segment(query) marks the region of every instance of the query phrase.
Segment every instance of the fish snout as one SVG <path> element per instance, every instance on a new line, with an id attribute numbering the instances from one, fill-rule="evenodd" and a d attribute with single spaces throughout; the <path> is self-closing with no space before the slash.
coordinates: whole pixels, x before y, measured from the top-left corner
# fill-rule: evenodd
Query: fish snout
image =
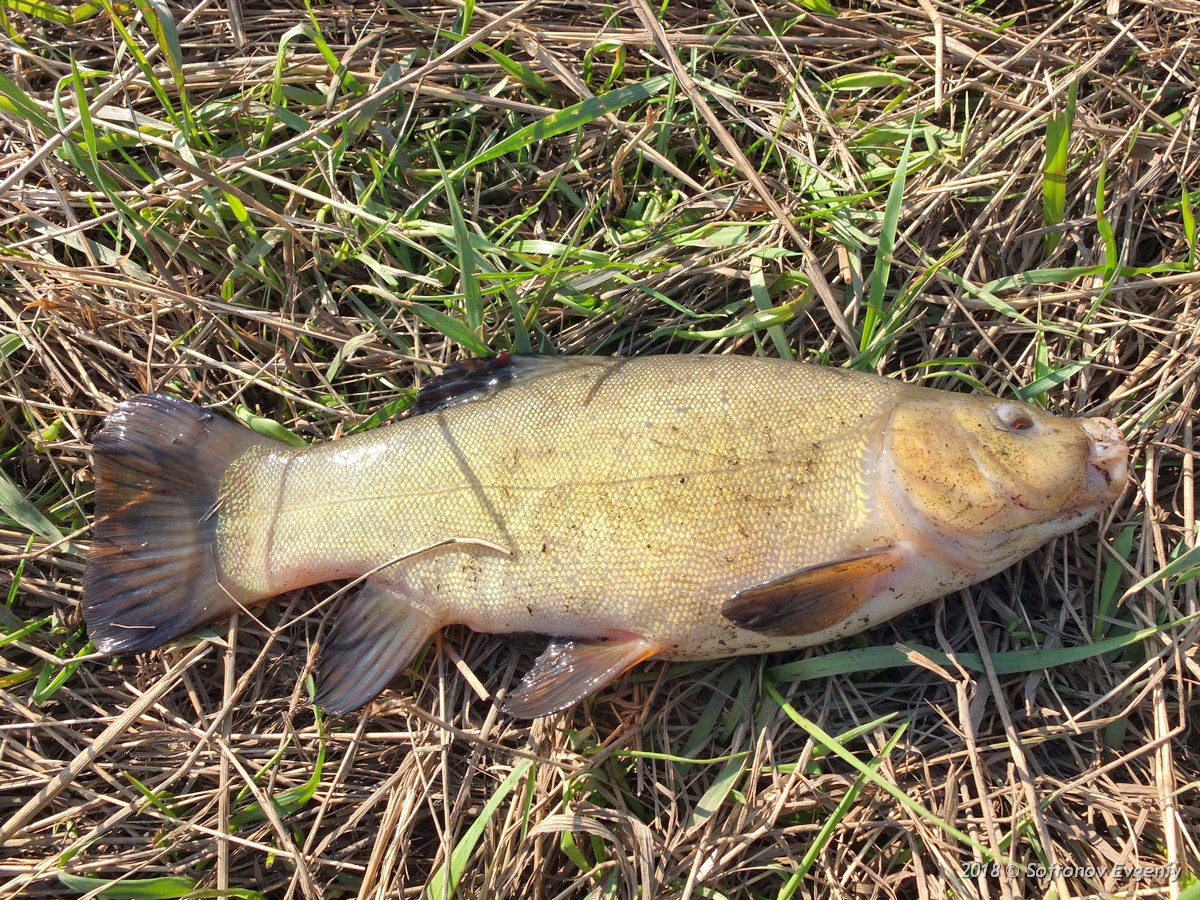
<path id="1" fill-rule="evenodd" d="M 1122 491 L 1129 474 L 1128 460 L 1129 448 L 1119 429 L 1110 419 L 1096 417 L 1081 420 L 1081 426 L 1091 442 L 1089 458 L 1089 469 L 1100 477 L 1114 495 Z"/>

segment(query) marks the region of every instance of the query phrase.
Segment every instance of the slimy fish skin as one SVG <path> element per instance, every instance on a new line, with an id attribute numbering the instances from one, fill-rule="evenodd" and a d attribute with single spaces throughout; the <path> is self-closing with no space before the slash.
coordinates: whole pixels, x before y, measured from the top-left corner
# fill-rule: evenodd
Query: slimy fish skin
<path id="1" fill-rule="evenodd" d="M 544 633 L 550 646 L 502 706 L 514 716 L 537 717 L 571 706 L 645 659 L 694 660 L 807 647 L 856 633 L 920 604 L 989 577 L 1060 534 L 1070 532 L 1113 503 L 1127 481 L 1128 446 L 1106 418 L 1058 418 L 1025 404 L 924 388 L 873 375 L 788 361 L 728 356 L 675 355 L 627 359 L 501 357 L 452 366 L 419 395 L 416 416 L 367 432 L 296 450 L 198 406 L 166 395 L 141 395 L 118 405 L 95 438 L 96 518 L 82 604 L 91 639 L 105 653 L 144 651 L 281 592 L 333 579 L 369 577 L 336 619 L 318 663 L 319 703 L 334 713 L 354 710 L 381 692 L 441 627 L 459 622 L 484 633 Z"/>

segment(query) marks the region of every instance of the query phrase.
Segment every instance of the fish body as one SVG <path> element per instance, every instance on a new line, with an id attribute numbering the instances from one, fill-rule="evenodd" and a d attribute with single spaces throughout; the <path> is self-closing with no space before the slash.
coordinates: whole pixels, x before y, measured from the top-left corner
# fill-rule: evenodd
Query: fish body
<path id="1" fill-rule="evenodd" d="M 246 605 L 310 583 L 369 575 L 365 588 L 338 620 L 322 658 L 323 700 L 336 711 L 365 703 L 406 665 L 437 628 L 457 622 L 491 633 L 542 633 L 556 638 L 506 706 L 517 715 L 539 715 L 569 705 L 645 658 L 700 659 L 807 647 L 862 630 L 921 603 L 988 577 L 1112 503 L 1126 478 L 1127 446 L 1107 419 L 1059 419 L 1026 405 L 927 389 L 872 375 L 778 360 L 687 355 L 616 359 L 514 358 L 457 369 L 430 388 L 430 411 L 365 433 L 299 450 L 269 441 L 185 402 L 150 394 L 117 407 L 97 439 L 98 521 L 85 587 L 84 613 L 97 646 L 116 652 L 148 648 Z M 185 454 L 186 485 L 164 470 L 163 453 Z"/>

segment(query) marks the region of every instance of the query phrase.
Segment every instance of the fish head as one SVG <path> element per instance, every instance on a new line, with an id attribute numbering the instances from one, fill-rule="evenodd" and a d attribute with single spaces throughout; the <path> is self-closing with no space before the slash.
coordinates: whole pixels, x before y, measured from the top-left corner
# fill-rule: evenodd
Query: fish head
<path id="1" fill-rule="evenodd" d="M 1003 546 L 1011 561 L 1052 538 L 1068 532 L 1091 519 L 1118 498 L 1128 477 L 1128 447 L 1117 427 L 1107 418 L 1059 418 L 1027 404 L 974 396 L 941 394 L 901 400 L 893 411 L 884 444 L 886 467 L 893 491 L 899 491 L 909 512 L 917 514 L 941 533 L 975 545 Z"/>

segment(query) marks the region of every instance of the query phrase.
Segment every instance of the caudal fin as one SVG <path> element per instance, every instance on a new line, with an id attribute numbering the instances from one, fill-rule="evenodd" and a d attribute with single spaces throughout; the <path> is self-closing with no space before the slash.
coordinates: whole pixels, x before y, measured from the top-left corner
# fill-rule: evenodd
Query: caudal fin
<path id="1" fill-rule="evenodd" d="M 84 577 L 83 612 L 90 639 L 102 652 L 121 653 L 151 649 L 234 611 L 238 602 L 220 582 L 216 540 L 219 485 L 227 466 L 252 445 L 269 442 L 246 428 L 187 401 L 161 394 L 146 394 L 124 401 L 110 414 L 94 440 L 94 466 L 96 482 L 96 512 L 92 543 Z"/>

